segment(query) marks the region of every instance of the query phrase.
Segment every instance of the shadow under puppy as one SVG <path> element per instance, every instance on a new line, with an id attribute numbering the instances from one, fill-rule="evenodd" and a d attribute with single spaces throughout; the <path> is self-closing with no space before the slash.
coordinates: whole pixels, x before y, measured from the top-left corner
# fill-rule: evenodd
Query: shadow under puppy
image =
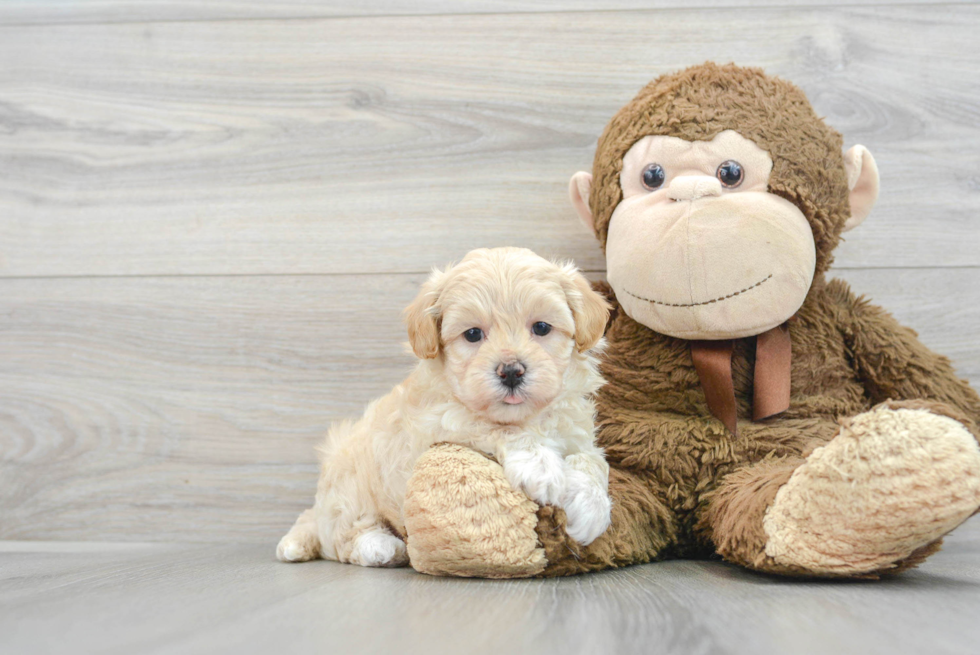
<path id="1" fill-rule="evenodd" d="M 566 511 L 568 535 L 585 545 L 597 538 L 609 526 L 608 466 L 594 439 L 594 392 L 603 384 L 593 352 L 600 347 L 610 308 L 572 264 L 554 264 L 523 248 L 473 250 L 458 265 L 434 271 L 406 312 L 410 344 L 419 361 L 413 373 L 387 395 L 369 404 L 362 419 L 332 427 L 321 449 L 322 467 L 314 507 L 303 512 L 278 545 L 277 558 L 294 563 L 320 557 L 367 566 L 400 566 L 408 563 L 403 512 L 406 487 L 417 459 L 435 443 L 452 441 L 497 457 L 510 484 L 540 504 L 558 505 Z"/>

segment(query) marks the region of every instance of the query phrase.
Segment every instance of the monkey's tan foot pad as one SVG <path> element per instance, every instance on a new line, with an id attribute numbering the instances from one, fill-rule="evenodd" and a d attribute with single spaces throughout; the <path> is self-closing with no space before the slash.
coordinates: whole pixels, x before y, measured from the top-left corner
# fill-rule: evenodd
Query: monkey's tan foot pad
<path id="1" fill-rule="evenodd" d="M 547 563 L 535 531 L 538 505 L 510 486 L 499 464 L 474 450 L 455 444 L 440 444 L 433 447 L 418 460 L 408 484 L 405 505 L 405 520 L 410 563 L 417 571 L 433 575 L 496 578 L 530 577 L 540 573 Z"/>
<path id="2" fill-rule="evenodd" d="M 970 517 L 980 505 L 980 449 L 975 438 L 959 421 L 924 409 L 895 409 L 882 405 L 841 423 L 840 433 L 824 447 L 816 449 L 778 492 L 762 523 L 768 539 L 765 552 L 780 564 L 808 569 L 814 573 L 834 576 L 886 571 L 921 547 L 935 541 Z"/>

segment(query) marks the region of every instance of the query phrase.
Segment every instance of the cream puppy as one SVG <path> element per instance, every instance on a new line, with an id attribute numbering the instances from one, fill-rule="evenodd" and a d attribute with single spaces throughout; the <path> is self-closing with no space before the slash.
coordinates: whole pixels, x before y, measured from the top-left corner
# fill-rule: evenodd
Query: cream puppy
<path id="1" fill-rule="evenodd" d="M 540 504 L 563 506 L 568 517 L 568 534 L 584 545 L 592 542 L 609 526 L 608 465 L 594 441 L 594 392 L 603 384 L 593 352 L 600 347 L 609 307 L 572 264 L 556 265 L 523 248 L 500 248 L 473 250 L 458 265 L 434 271 L 406 312 L 410 345 L 420 361 L 408 378 L 385 396 L 369 404 L 362 419 L 332 427 L 321 449 L 322 469 L 314 506 L 302 513 L 276 550 L 279 560 L 297 562 L 320 557 L 367 566 L 399 566 L 407 564 L 403 507 L 407 483 L 419 456 L 435 443 L 452 442 L 467 445 L 496 457 L 512 485 Z"/>

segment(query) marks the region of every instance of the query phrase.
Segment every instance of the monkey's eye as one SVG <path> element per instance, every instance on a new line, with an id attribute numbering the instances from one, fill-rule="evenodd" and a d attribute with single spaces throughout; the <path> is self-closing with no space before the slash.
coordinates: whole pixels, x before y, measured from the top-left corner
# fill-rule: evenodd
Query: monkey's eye
<path id="1" fill-rule="evenodd" d="M 537 322 L 532 325 L 532 330 L 535 335 L 540 336 L 544 336 L 550 333 L 552 327 L 550 324 L 543 322 Z"/>
<path id="2" fill-rule="evenodd" d="M 724 187 L 729 188 L 734 188 L 738 186 L 742 183 L 744 176 L 742 167 L 737 161 L 729 160 L 721 164 L 717 170 L 716 175 Z"/>
<path id="3" fill-rule="evenodd" d="M 658 164 L 649 164 L 642 170 L 641 181 L 643 186 L 647 189 L 652 191 L 662 186 L 665 180 L 666 176 L 665 172 L 662 166 Z"/>
<path id="4" fill-rule="evenodd" d="M 479 342 L 483 337 L 483 331 L 479 328 L 471 328 L 466 331 L 463 334 L 464 337 L 468 342 L 473 343 Z"/>

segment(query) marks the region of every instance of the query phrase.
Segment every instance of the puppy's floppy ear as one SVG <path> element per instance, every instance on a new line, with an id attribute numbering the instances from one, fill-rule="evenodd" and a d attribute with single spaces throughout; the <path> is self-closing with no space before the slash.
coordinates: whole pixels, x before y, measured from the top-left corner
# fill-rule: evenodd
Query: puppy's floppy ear
<path id="1" fill-rule="evenodd" d="M 444 271 L 434 269 L 427 280 L 423 285 L 418 295 L 406 309 L 404 315 L 408 330 L 409 341 L 415 355 L 421 359 L 432 359 L 438 355 L 440 345 L 438 319 L 438 301 L 448 274 L 449 268 Z"/>
<path id="2" fill-rule="evenodd" d="M 562 285 L 565 292 L 567 302 L 572 312 L 575 323 L 575 340 L 579 352 L 584 352 L 594 347 L 604 335 L 611 307 L 603 297 L 592 289 L 590 283 L 571 263 L 562 266 L 564 277 Z"/>

